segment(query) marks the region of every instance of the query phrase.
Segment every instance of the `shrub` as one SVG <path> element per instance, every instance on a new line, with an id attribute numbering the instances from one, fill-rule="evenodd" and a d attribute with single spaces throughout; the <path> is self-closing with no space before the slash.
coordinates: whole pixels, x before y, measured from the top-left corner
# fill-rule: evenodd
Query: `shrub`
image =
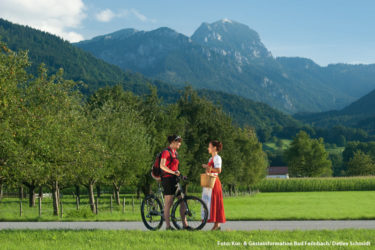
<path id="1" fill-rule="evenodd" d="M 78 210 L 71 210 L 66 213 L 67 218 L 68 217 L 75 218 L 91 218 L 95 216 L 96 215 L 92 213 L 91 209 L 87 206 L 83 206 Z"/>

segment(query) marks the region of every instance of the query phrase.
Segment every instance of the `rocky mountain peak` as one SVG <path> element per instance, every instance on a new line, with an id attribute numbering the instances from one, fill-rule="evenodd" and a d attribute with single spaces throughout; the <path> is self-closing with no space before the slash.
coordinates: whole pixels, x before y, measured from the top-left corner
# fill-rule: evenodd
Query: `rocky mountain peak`
<path id="1" fill-rule="evenodd" d="M 254 59 L 262 59 L 272 57 L 271 53 L 266 48 L 261 41 L 258 33 L 247 26 L 238 22 L 225 18 L 212 23 L 202 23 L 200 27 L 195 31 L 191 38 L 195 42 L 209 47 L 226 56 L 227 55 L 234 57 L 240 64 L 248 63 Z"/>

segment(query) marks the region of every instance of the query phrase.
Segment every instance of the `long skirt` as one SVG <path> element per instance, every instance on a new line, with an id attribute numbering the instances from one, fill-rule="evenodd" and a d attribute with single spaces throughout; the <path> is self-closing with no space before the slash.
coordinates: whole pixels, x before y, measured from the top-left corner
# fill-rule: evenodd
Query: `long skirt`
<path id="1" fill-rule="evenodd" d="M 217 176 L 213 189 L 207 188 L 203 188 L 202 196 L 202 200 L 206 203 L 209 213 L 207 222 L 212 223 L 216 222 L 221 223 L 225 223 L 226 221 L 225 217 L 223 200 L 222 187 L 221 183 L 218 177 Z"/>

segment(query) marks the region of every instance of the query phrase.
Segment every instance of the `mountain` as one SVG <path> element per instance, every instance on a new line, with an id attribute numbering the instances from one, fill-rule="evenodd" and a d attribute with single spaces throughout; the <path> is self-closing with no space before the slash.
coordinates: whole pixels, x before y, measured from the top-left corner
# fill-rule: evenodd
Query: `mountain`
<path id="1" fill-rule="evenodd" d="M 303 124 L 290 116 L 278 110 L 272 108 L 268 105 L 264 103 L 259 102 L 255 102 L 249 99 L 234 95 L 218 91 L 214 91 L 206 89 L 198 89 L 198 95 L 212 101 L 216 104 L 223 107 L 223 110 L 229 114 L 233 118 L 234 122 L 241 126 L 249 125 L 254 126 L 257 130 L 262 129 L 272 129 L 277 127 L 281 128 L 288 127 L 297 128 L 295 129 L 301 128 Z"/>
<path id="2" fill-rule="evenodd" d="M 371 115 L 375 116 L 375 88 L 373 91 L 354 102 L 350 105 L 345 108 L 341 111 L 343 114 L 356 115 L 360 114 L 363 115 Z"/>
<path id="3" fill-rule="evenodd" d="M 342 108 L 348 105 L 353 101 L 361 97 L 370 91 L 375 88 L 375 64 L 364 65 L 360 64 L 353 65 L 349 64 L 330 64 L 325 67 L 321 67 L 310 59 L 297 57 L 279 57 L 275 59 L 283 66 L 285 73 L 300 81 L 314 86 L 317 82 L 321 85 L 339 92 L 342 95 L 347 95 L 354 99 L 348 103 L 342 103 L 341 108 Z M 324 94 L 323 90 L 320 94 Z"/>
<path id="4" fill-rule="evenodd" d="M 349 104 L 375 87 L 375 65 L 330 65 L 326 67 L 321 67 L 308 58 L 290 58 L 286 57 L 274 58 L 261 41 L 259 34 L 246 25 L 228 19 L 224 19 L 213 23 L 204 23 L 189 37 L 165 27 L 150 31 L 139 31 L 132 29 L 125 29 L 74 44 L 78 47 L 90 52 L 97 57 L 124 69 L 139 72 L 150 78 L 162 80 L 180 86 L 187 82 L 197 88 L 206 88 L 242 96 L 257 101 L 265 102 L 275 108 L 289 113 L 304 112 L 317 112 L 342 108 Z"/>
<path id="5" fill-rule="evenodd" d="M 181 88 L 156 80 L 151 80 L 138 73 L 129 72 L 125 72 L 116 66 L 105 62 L 78 48 L 56 36 L 32 28 L 19 25 L 0 19 L 0 40 L 6 42 L 8 47 L 15 51 L 22 50 L 28 50 L 31 63 L 30 73 L 36 74 L 40 64 L 45 63 L 49 70 L 49 73 L 55 73 L 60 67 L 64 68 L 64 75 L 66 79 L 80 80 L 84 82 L 88 85 L 88 89 L 82 90 L 87 94 L 91 93 L 101 87 L 119 84 L 127 91 L 131 91 L 138 95 L 143 95 L 149 92 L 149 84 L 156 87 L 160 96 L 167 103 L 176 102 L 180 97 Z M 198 94 L 205 97 L 220 106 L 232 117 L 234 122 L 242 126 L 252 126 L 258 129 L 265 127 L 286 126 L 299 127 L 300 123 L 290 116 L 278 111 L 263 103 L 258 103 L 248 99 L 219 91 L 207 90 L 198 90 Z M 131 36 L 139 32 L 135 30 L 129 29 L 112 34 L 112 36 L 117 39 Z M 163 29 L 155 33 L 161 34 L 161 37 L 172 36 L 176 36 L 183 40 L 186 38 L 168 29 Z M 104 37 L 97 40 L 107 39 Z"/>
<path id="6" fill-rule="evenodd" d="M 211 24 L 207 23 L 202 23 L 200 27 L 195 31 L 191 38 L 195 42 L 204 46 L 206 46 L 217 52 L 234 59 L 241 65 L 245 64 L 249 64 L 256 60 L 272 59 L 272 54 L 266 48 L 261 41 L 258 33 L 251 29 L 246 25 L 227 19 L 222 20 Z"/>
<path id="7" fill-rule="evenodd" d="M 319 127 L 327 128 L 331 128 L 338 125 L 338 124 L 354 128 L 362 129 L 366 131 L 371 134 L 375 134 L 375 89 L 373 91 L 354 102 L 348 106 L 340 110 L 335 110 L 326 112 L 316 113 L 304 113 L 296 114 L 294 117 L 299 120 L 306 123 Z"/>

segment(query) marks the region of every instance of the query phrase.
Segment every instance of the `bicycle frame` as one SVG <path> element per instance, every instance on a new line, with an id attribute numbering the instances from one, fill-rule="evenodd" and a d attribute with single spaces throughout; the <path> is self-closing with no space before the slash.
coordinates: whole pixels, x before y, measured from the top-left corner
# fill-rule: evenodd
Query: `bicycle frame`
<path id="1" fill-rule="evenodd" d="M 156 197 L 157 195 L 159 199 L 160 198 L 161 201 L 164 208 L 164 197 L 162 188 L 161 183 L 160 181 L 158 184 L 158 189 L 156 193 Z"/>
<path id="2" fill-rule="evenodd" d="M 174 198 L 178 198 L 179 199 L 177 200 L 184 199 L 185 195 L 185 194 L 181 185 L 180 182 L 181 177 L 178 177 L 178 181 L 176 185 L 177 188 L 175 194 L 174 193 Z M 158 185 L 158 189 L 155 194 L 161 201 L 163 208 L 161 211 L 162 215 L 163 217 L 164 215 L 164 208 L 165 204 L 164 201 L 164 197 L 162 189 L 161 182 L 159 182 Z M 185 200 L 184 202 L 187 212 L 189 213 L 190 216 L 190 213 L 187 202 Z"/>
<path id="3" fill-rule="evenodd" d="M 182 176 L 178 176 L 178 181 L 176 185 L 177 188 L 174 197 L 175 199 L 177 196 L 178 200 L 175 202 L 178 202 L 181 198 L 183 201 L 186 209 L 185 213 L 187 212 L 190 217 L 191 215 L 191 211 L 190 213 L 189 207 L 186 201 L 184 200 L 185 194 L 182 187 L 180 183 L 181 177 Z M 181 178 L 184 179 L 184 177 Z"/>
<path id="4" fill-rule="evenodd" d="M 186 178 L 178 175 L 176 185 L 176 190 L 173 196 L 172 212 L 169 217 L 170 217 L 172 221 L 174 226 L 178 229 L 183 229 L 188 223 L 193 222 L 193 225 L 197 221 L 201 221 L 201 225 L 199 223 L 195 229 L 202 229 L 206 222 L 208 213 L 207 208 L 204 202 L 200 198 L 193 196 L 189 196 L 184 192 L 182 180 Z M 165 219 L 164 214 L 165 208 L 165 201 L 161 181 L 158 184 L 158 189 L 152 195 L 146 196 L 141 205 L 141 211 L 142 219 L 147 228 L 151 230 L 156 230 L 160 228 L 162 224 Z M 195 210 L 196 206 L 194 204 L 197 204 L 196 201 L 202 205 L 205 210 L 206 216 L 201 220 L 194 216 L 198 214 Z M 188 204 L 193 205 L 193 210 L 191 211 Z M 156 227 L 149 223 L 157 222 Z M 182 216 L 176 215 L 179 207 L 179 214 Z M 153 216 L 159 217 L 155 220 L 153 220 Z M 187 202 L 191 200 L 194 203 Z M 192 229 L 189 225 L 188 229 Z M 146 202 L 151 201 L 151 204 Z M 147 207 L 145 211 L 146 205 Z"/>

